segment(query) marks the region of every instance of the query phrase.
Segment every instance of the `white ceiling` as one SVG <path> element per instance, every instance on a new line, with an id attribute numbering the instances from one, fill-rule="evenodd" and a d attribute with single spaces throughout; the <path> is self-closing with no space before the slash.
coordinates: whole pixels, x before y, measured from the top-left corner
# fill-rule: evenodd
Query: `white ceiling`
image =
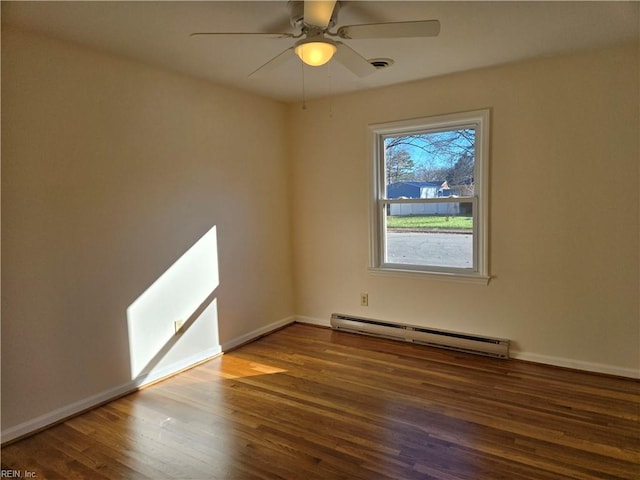
<path id="1" fill-rule="evenodd" d="M 434 38 L 344 41 L 366 58 L 388 57 L 394 60 L 394 66 L 360 79 L 334 61 L 323 67 L 304 67 L 305 97 L 312 98 L 350 92 L 362 89 L 400 83 L 449 73 L 635 40 L 639 41 L 640 3 L 634 1 L 618 2 L 500 2 L 351 1 L 342 3 L 337 26 L 365 23 L 437 19 L 441 21 L 441 34 Z M 84 44 L 88 46 L 283 101 L 299 101 L 302 96 L 303 67 L 296 57 L 276 70 L 257 78 L 248 79 L 250 73 L 270 59 L 293 44 L 291 39 L 219 37 L 189 37 L 190 33 L 198 31 L 292 31 L 286 1 L 216 1 L 52 2 L 2 2 L 2 22 Z"/>

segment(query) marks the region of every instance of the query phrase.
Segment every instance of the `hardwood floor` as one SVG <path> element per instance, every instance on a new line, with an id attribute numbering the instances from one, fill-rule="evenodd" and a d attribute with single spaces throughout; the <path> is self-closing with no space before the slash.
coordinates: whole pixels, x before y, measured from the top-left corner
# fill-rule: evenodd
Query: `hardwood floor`
<path id="1" fill-rule="evenodd" d="M 511 479 L 640 479 L 640 382 L 595 375 L 510 360 L 497 360 L 343 333 L 306 325 L 295 324 L 149 388 L 123 398 L 2 449 L 2 468 L 36 473 L 38 479 L 302 479 L 444 479 Z"/>

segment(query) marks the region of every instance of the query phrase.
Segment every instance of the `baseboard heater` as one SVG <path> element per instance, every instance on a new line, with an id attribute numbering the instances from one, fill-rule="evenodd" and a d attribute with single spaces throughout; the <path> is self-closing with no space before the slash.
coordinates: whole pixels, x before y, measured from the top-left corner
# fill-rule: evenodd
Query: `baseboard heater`
<path id="1" fill-rule="evenodd" d="M 336 330 L 391 339 L 453 350 L 504 359 L 509 358 L 509 340 L 448 331 L 363 318 L 334 313 L 331 317 L 331 327 Z"/>

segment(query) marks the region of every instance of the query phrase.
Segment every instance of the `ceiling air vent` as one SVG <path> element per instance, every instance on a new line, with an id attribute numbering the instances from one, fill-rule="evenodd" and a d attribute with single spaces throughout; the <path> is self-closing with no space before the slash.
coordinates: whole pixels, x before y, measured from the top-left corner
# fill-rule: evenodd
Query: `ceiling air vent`
<path id="1" fill-rule="evenodd" d="M 390 67 L 394 62 L 392 59 L 388 58 L 375 58 L 373 59 L 369 59 L 368 62 L 377 69 L 384 69 Z"/>

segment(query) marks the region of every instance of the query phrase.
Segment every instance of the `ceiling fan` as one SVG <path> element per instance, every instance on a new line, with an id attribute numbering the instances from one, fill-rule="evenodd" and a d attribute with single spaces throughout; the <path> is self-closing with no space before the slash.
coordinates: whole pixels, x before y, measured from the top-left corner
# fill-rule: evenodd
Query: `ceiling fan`
<path id="1" fill-rule="evenodd" d="M 288 4 L 291 24 L 299 33 L 275 32 L 196 32 L 190 36 L 226 36 L 230 35 L 297 39 L 294 45 L 279 54 L 251 73 L 250 77 L 273 71 L 296 54 L 306 65 L 319 66 L 334 58 L 357 76 L 364 77 L 376 71 L 376 67 L 354 50 L 342 42 L 328 37 L 343 39 L 376 39 L 438 36 L 440 29 L 440 22 L 436 20 L 411 21 L 340 26 L 335 32 L 330 31 L 336 24 L 341 2 L 334 0 L 314 0 L 298 1 L 290 0 Z"/>

